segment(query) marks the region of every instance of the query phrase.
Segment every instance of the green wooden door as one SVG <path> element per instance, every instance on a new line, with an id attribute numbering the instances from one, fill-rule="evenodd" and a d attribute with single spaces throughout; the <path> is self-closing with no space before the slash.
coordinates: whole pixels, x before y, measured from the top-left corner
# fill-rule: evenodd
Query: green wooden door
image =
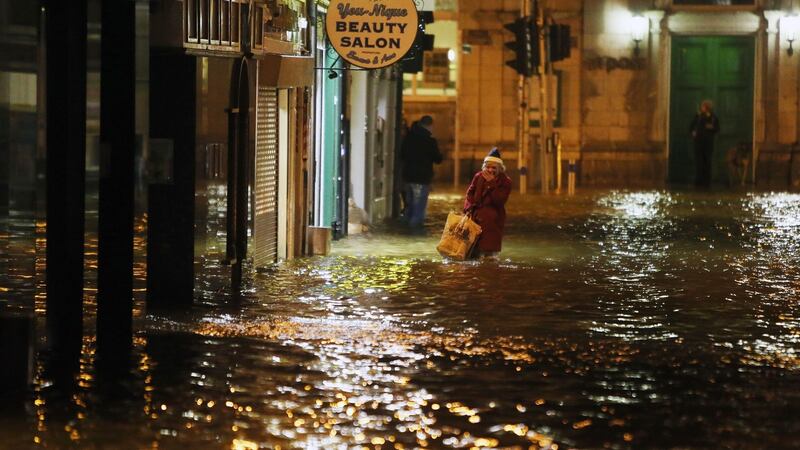
<path id="1" fill-rule="evenodd" d="M 674 36 L 672 40 L 669 176 L 669 181 L 678 184 L 692 183 L 695 171 L 692 143 L 689 133 L 689 125 L 702 100 L 709 99 L 713 102 L 715 112 L 719 118 L 721 130 L 716 139 L 712 168 L 712 179 L 714 183 L 728 183 L 728 172 L 725 155 L 728 149 L 741 142 L 752 142 L 753 130 L 753 83 L 754 39 L 750 37 L 716 36 L 712 37 L 696 37 Z"/>

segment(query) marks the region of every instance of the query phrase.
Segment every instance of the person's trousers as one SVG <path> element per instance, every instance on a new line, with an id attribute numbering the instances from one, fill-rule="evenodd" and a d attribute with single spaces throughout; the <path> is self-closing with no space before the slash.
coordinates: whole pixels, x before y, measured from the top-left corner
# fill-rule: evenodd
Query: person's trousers
<path id="1" fill-rule="evenodd" d="M 414 227 L 419 227 L 423 225 L 426 215 L 426 210 L 430 188 L 428 184 L 409 183 L 405 183 L 404 188 L 405 194 L 405 198 L 407 202 L 405 213 L 409 226 Z"/>
<path id="2" fill-rule="evenodd" d="M 695 162 L 695 167 L 696 171 L 695 176 L 695 185 L 701 187 L 708 187 L 711 183 L 713 145 L 701 145 L 697 144 L 694 148 Z"/>

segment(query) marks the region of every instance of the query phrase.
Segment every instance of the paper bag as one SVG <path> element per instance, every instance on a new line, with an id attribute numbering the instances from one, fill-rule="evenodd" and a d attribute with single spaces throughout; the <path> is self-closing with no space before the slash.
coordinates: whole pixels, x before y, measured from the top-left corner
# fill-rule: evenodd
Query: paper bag
<path id="1" fill-rule="evenodd" d="M 481 227 L 464 214 L 451 212 L 448 216 L 440 242 L 437 246 L 437 250 L 442 256 L 459 260 L 464 260 L 470 257 L 471 252 L 481 232 Z"/>

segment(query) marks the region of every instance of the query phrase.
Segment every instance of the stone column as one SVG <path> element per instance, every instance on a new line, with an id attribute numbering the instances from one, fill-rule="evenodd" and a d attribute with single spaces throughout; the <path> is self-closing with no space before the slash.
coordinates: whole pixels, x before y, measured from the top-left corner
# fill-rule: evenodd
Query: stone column
<path id="1" fill-rule="evenodd" d="M 120 2 L 113 0 L 105 0 L 102 5 L 101 72 L 101 160 L 99 188 L 97 332 L 100 360 L 125 362 L 132 346 L 133 245 L 135 130 L 135 4 L 131 2 Z"/>
<path id="2" fill-rule="evenodd" d="M 8 410 L 11 405 L 15 408 L 20 408 L 20 400 L 24 399 L 29 394 L 28 390 L 33 380 L 34 366 L 34 350 L 36 345 L 35 330 L 35 318 L 32 313 L 14 312 L 0 309 L 0 359 L 4 365 L 3 370 L 0 370 L 0 412 Z"/>
<path id="3" fill-rule="evenodd" d="M 194 222 L 195 200 L 196 88 L 196 57 L 184 55 L 181 51 L 151 48 L 150 59 L 150 137 L 160 142 L 161 152 L 172 156 L 172 173 L 170 179 L 150 184 L 148 196 L 147 289 L 147 307 L 186 307 L 192 305 L 194 281 Z"/>
<path id="4" fill-rule="evenodd" d="M 53 366 L 65 372 L 64 379 L 68 380 L 77 366 L 82 344 L 82 327 L 85 199 L 86 117 L 86 88 L 87 72 L 86 53 L 87 31 L 87 2 L 64 2 L 60 0 L 45 1 L 46 93 L 46 213 L 47 220 L 46 237 L 46 275 L 48 343 L 57 359 Z"/>
<path id="5" fill-rule="evenodd" d="M 779 88 L 778 66 L 780 55 L 780 46 L 778 32 L 779 19 L 784 13 L 778 10 L 764 11 L 764 19 L 756 38 L 756 53 L 755 106 L 754 150 L 752 168 L 754 178 L 761 148 L 778 142 Z"/>
<path id="6" fill-rule="evenodd" d="M 664 144 L 664 157 L 667 158 L 667 137 L 669 133 L 669 108 L 670 64 L 670 35 L 666 25 L 665 11 L 647 11 L 646 16 L 650 22 L 650 47 L 649 51 L 650 59 L 648 66 L 649 75 L 656 94 L 655 105 L 650 133 L 650 140 Z"/>
<path id="7" fill-rule="evenodd" d="M 769 19 L 771 31 L 776 29 L 773 23 L 777 23 L 777 35 L 771 34 L 775 37 L 775 61 L 777 65 L 777 90 L 778 94 L 777 103 L 778 114 L 770 117 L 776 117 L 778 122 L 777 139 L 778 144 L 790 145 L 798 140 L 798 70 L 797 59 L 800 58 L 800 54 L 791 56 L 787 54 L 788 44 L 779 29 L 782 12 L 770 11 Z"/>

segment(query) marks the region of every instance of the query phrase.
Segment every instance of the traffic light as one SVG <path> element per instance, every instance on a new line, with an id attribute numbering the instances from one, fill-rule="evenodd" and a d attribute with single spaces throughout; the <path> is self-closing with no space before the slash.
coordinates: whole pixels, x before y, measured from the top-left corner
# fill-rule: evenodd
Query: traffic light
<path id="1" fill-rule="evenodd" d="M 570 57 L 571 50 L 570 33 L 570 26 L 561 24 L 553 24 L 549 26 L 549 41 L 550 61 L 553 62 L 559 61 Z"/>
<path id="2" fill-rule="evenodd" d="M 434 35 L 425 34 L 425 25 L 434 22 L 433 11 L 419 11 L 419 18 L 418 31 L 414 43 L 405 58 L 400 61 L 403 73 L 416 73 L 423 70 L 423 59 L 424 51 L 429 51 L 434 49 Z"/>
<path id="3" fill-rule="evenodd" d="M 505 46 L 515 52 L 515 59 L 505 63 L 512 68 L 518 73 L 524 76 L 529 77 L 534 74 L 539 63 L 538 40 L 538 36 L 536 23 L 529 17 L 523 17 L 504 25 L 505 28 L 513 33 L 515 37 L 514 41 L 506 43 Z"/>

